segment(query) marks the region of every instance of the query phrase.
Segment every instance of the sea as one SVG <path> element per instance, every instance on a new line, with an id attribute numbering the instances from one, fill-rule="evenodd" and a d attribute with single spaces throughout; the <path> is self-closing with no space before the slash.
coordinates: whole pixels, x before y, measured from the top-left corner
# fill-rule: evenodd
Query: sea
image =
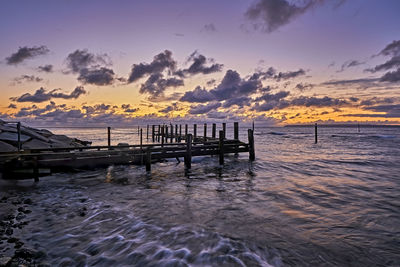
<path id="1" fill-rule="evenodd" d="M 220 167 L 217 156 L 194 157 L 191 170 L 185 170 L 183 160 L 172 159 L 152 165 L 151 173 L 146 173 L 144 166 L 117 166 L 71 173 L 60 173 L 42 177 L 37 184 L 32 180 L 2 181 L 0 191 L 16 192 L 32 200 L 28 224 L 16 233 L 24 243 L 46 253 L 46 262 L 51 266 L 400 266 L 400 127 L 352 126 L 341 127 L 325 126 L 318 127 L 318 143 L 314 143 L 314 127 L 262 127 L 255 125 L 255 161 L 251 162 L 247 153 L 226 156 L 224 165 Z M 91 141 L 96 145 L 106 145 L 108 131 L 104 128 L 47 128 L 53 132 Z M 138 129 L 134 128 L 111 128 L 112 144 L 122 143 L 137 144 L 139 140 Z M 247 128 L 240 128 L 240 139 L 247 142 Z M 149 142 L 145 125 L 143 131 L 144 143 Z M 233 127 L 227 126 L 228 138 L 233 132 Z M 203 135 L 201 126 L 197 134 Z"/>

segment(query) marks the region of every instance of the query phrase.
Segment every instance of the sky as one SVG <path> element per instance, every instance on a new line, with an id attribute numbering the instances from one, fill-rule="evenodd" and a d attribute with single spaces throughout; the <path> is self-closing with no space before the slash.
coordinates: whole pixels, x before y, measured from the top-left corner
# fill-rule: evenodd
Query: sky
<path id="1" fill-rule="evenodd" d="M 102 126 L 107 125 L 126 126 L 159 121 L 171 122 L 186 121 L 212 122 L 223 121 L 255 121 L 260 124 L 275 125 L 322 123 L 355 123 L 400 124 L 400 0 L 205 0 L 201 1 L 181 0 L 36 0 L 4 0 L 0 5 L 0 120 L 20 121 L 33 125 L 60 126 Z"/>

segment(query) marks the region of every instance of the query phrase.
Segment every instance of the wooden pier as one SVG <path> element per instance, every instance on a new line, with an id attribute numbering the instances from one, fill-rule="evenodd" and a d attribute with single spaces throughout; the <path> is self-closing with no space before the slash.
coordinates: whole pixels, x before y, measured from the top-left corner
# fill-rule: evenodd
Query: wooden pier
<path id="1" fill-rule="evenodd" d="M 226 139 L 226 126 L 224 122 L 217 138 L 216 124 L 212 124 L 212 131 L 211 136 L 207 136 L 207 123 L 203 127 L 203 135 L 198 135 L 197 124 L 193 124 L 193 133 L 189 133 L 188 124 L 184 124 L 184 133 L 182 133 L 182 125 L 146 125 L 146 140 L 151 139 L 152 143 L 143 144 L 143 129 L 138 126 L 138 134 L 140 138 L 140 144 L 132 145 L 121 143 L 115 146 L 111 146 L 111 128 L 107 126 L 107 146 L 94 146 L 50 148 L 22 150 L 14 152 L 0 152 L 0 167 L 4 179 L 13 179 L 34 178 L 37 182 L 40 176 L 61 171 L 71 171 L 83 169 L 90 169 L 115 165 L 131 164 L 146 165 L 146 171 L 150 172 L 152 163 L 159 162 L 171 158 L 184 158 L 184 164 L 187 169 L 191 168 L 192 157 L 210 155 L 219 155 L 219 163 L 223 166 L 225 154 L 235 154 L 247 152 L 251 161 L 255 160 L 255 151 L 253 130 L 248 128 L 248 143 L 239 140 L 239 124 L 235 121 L 233 139 Z"/>

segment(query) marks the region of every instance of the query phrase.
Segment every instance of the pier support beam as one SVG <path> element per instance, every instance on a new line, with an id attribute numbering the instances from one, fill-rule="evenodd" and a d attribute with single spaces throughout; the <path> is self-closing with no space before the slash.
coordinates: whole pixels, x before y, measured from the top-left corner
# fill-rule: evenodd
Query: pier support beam
<path id="1" fill-rule="evenodd" d="M 319 143 L 318 142 L 318 132 L 317 127 L 318 129 L 317 123 L 315 123 L 315 144 Z"/>
<path id="2" fill-rule="evenodd" d="M 110 150 L 111 142 L 111 127 L 107 127 L 107 132 L 108 136 L 107 141 L 108 139 L 108 146 Z"/>
<path id="3" fill-rule="evenodd" d="M 188 133 L 188 126 L 189 125 L 185 124 L 185 139 L 187 137 Z"/>
<path id="4" fill-rule="evenodd" d="M 197 124 L 194 124 L 193 127 L 193 139 L 195 140 L 197 137 Z"/>
<path id="5" fill-rule="evenodd" d="M 204 142 L 208 141 L 207 140 L 207 123 L 204 123 Z"/>
<path id="6" fill-rule="evenodd" d="M 238 122 L 234 122 L 234 140 L 239 141 L 239 124 Z M 235 148 L 236 152 L 235 150 L 235 156 L 239 155 L 238 154 L 238 146 L 236 146 Z"/>
<path id="7" fill-rule="evenodd" d="M 224 131 L 219 131 L 219 164 L 222 165 L 224 164 Z"/>
<path id="8" fill-rule="evenodd" d="M 212 125 L 212 138 L 215 139 L 216 137 L 216 125 L 214 122 Z"/>
<path id="9" fill-rule="evenodd" d="M 22 147 L 21 146 L 21 122 L 18 122 L 17 125 L 17 150 L 20 151 Z"/>
<path id="10" fill-rule="evenodd" d="M 186 137 L 186 155 L 184 160 L 185 166 L 188 169 L 192 168 L 191 167 L 192 149 L 192 144 L 193 138 L 192 134 L 188 134 Z"/>
<path id="11" fill-rule="evenodd" d="M 226 123 L 222 123 L 223 131 L 224 135 L 223 137 L 225 140 L 226 136 Z"/>
<path id="12" fill-rule="evenodd" d="M 155 140 L 155 125 L 152 125 L 152 141 L 154 144 Z"/>
<path id="13" fill-rule="evenodd" d="M 249 150 L 249 157 L 250 161 L 254 161 L 255 159 L 255 153 L 254 140 L 254 136 L 253 131 L 252 129 L 248 129 L 248 134 Z"/>

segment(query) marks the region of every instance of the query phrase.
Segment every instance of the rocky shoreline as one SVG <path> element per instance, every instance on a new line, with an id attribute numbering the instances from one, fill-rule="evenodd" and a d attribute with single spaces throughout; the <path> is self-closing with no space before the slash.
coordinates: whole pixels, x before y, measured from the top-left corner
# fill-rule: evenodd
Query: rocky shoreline
<path id="1" fill-rule="evenodd" d="M 30 223 L 31 206 L 34 204 L 31 198 L 21 196 L 21 192 L 6 192 L 2 191 L 0 197 L 0 211 L 1 209 L 0 218 L 0 267 L 35 266 L 49 266 L 45 261 L 46 257 L 46 253 L 43 251 L 36 250 L 26 245 L 19 237 L 24 230 L 24 227 Z"/>
<path id="2" fill-rule="evenodd" d="M 22 125 L 21 126 L 20 131 L 21 135 L 20 136 L 21 148 L 25 150 L 43 148 L 77 147 L 87 146 L 91 144 L 91 142 L 81 140 L 63 135 L 57 135 L 45 129 L 38 129 Z M 16 123 L 10 123 L 0 120 L 0 152 L 14 152 L 18 150 L 18 132 Z"/>

